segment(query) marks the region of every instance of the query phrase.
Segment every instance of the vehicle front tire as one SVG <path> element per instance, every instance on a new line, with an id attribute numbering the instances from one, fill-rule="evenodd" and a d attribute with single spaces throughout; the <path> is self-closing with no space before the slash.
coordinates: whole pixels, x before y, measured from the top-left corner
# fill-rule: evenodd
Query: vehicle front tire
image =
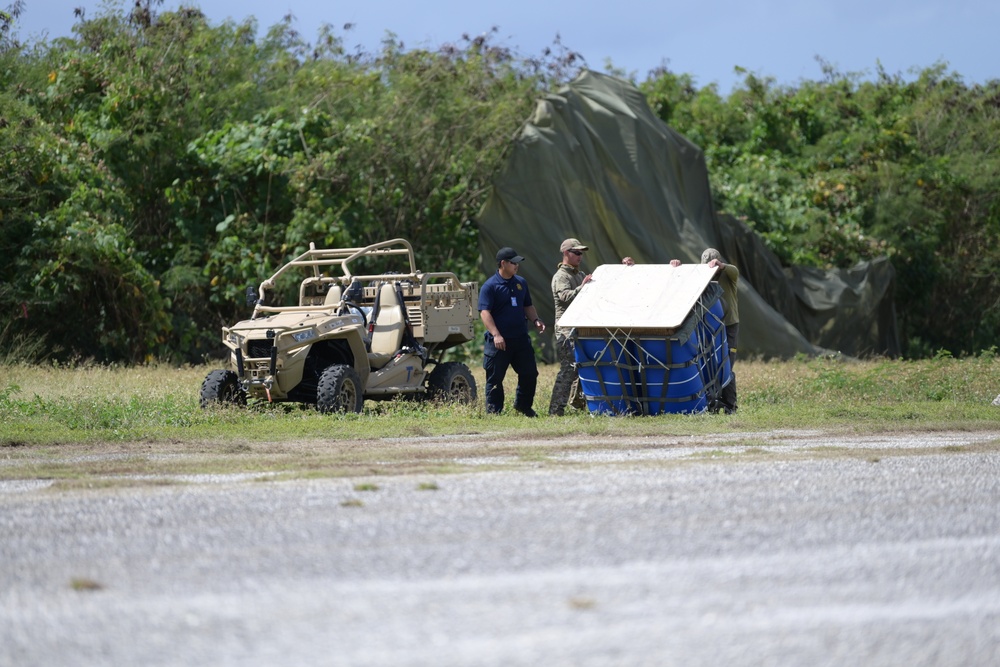
<path id="1" fill-rule="evenodd" d="M 468 404 L 476 401 L 477 393 L 475 380 L 467 366 L 460 362 L 448 362 L 437 365 L 428 376 L 427 388 L 430 400 Z"/>
<path id="2" fill-rule="evenodd" d="M 333 364 L 325 369 L 320 377 L 317 389 L 317 407 L 320 413 L 348 412 L 361 413 L 363 407 L 364 397 L 361 379 L 353 367 L 343 364 Z"/>
<path id="3" fill-rule="evenodd" d="M 232 405 L 245 406 L 247 399 L 246 395 L 241 386 L 237 374 L 230 370 L 213 370 L 206 377 L 201 387 L 200 396 L 200 407 L 204 409 L 212 406 L 225 405 Z"/>

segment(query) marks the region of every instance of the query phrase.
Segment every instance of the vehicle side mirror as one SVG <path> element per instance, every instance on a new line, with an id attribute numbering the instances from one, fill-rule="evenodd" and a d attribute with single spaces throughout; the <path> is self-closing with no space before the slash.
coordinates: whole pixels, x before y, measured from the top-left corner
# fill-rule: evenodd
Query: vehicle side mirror
<path id="1" fill-rule="evenodd" d="M 246 288 L 246 303 L 248 307 L 252 307 L 256 306 L 259 300 L 258 295 L 258 290 L 253 286 L 251 285 Z"/>

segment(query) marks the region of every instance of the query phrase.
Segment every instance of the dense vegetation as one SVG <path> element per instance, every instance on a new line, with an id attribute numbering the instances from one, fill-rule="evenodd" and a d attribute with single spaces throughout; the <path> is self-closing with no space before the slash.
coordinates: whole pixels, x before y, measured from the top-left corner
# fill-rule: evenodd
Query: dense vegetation
<path id="1" fill-rule="evenodd" d="M 712 86 L 696 89 L 689 76 L 658 71 L 642 87 L 659 117 L 705 149 L 716 207 L 746 220 L 786 263 L 845 268 L 859 260 L 888 254 L 897 270 L 896 303 L 906 356 L 923 357 L 945 350 L 958 355 L 996 346 L 996 331 L 1000 330 L 1000 278 L 991 267 L 1000 254 L 1000 80 L 970 87 L 942 64 L 925 70 L 910 82 L 879 69 L 873 81 L 835 71 L 824 63 L 825 80 L 784 88 L 748 73 L 743 86 L 723 100 Z"/>
<path id="2" fill-rule="evenodd" d="M 585 61 L 559 43 L 540 58 L 523 57 L 486 37 L 464 38 L 436 49 L 408 49 L 388 38 L 378 53 L 349 52 L 342 35 L 329 26 L 308 42 L 286 21 L 260 37 L 254 22 L 213 25 L 196 9 L 157 13 L 155 0 L 78 17 L 74 37 L 24 44 L 17 37 L 18 0 L 0 15 L 0 171 L 0 361 L 44 358 L 113 361 L 193 361 L 218 351 L 218 327 L 244 315 L 240 293 L 309 243 L 353 246 L 400 235 L 416 242 L 421 266 L 451 269 L 469 279 L 478 276 L 474 218 L 513 139 L 538 96 L 572 77 Z M 906 355 L 918 358 L 942 350 L 958 355 L 990 348 L 1000 327 L 1000 286 L 994 267 L 1000 257 L 1000 157 L 1000 82 L 970 86 L 943 65 L 923 71 L 912 81 L 880 70 L 873 81 L 827 68 L 825 80 L 786 87 L 752 74 L 729 96 L 661 67 L 638 84 L 659 116 L 705 149 L 717 208 L 747 220 L 785 262 L 846 267 L 861 259 L 890 254 L 898 271 L 897 304 Z"/>

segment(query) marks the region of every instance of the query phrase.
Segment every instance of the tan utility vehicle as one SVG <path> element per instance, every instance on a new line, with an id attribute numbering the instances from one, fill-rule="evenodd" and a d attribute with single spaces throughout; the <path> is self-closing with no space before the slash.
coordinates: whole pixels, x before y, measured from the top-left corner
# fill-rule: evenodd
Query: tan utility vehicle
<path id="1" fill-rule="evenodd" d="M 320 412 L 361 412 L 364 399 L 389 399 L 401 395 L 471 403 L 476 399 L 476 383 L 465 363 L 441 361 L 444 351 L 472 340 L 477 309 L 479 283 L 461 281 L 451 272 L 423 273 L 416 269 L 412 245 L 400 238 L 360 248 L 311 249 L 284 265 L 258 288 L 248 287 L 247 304 L 254 307 L 252 318 L 222 329 L 223 342 L 230 350 L 228 370 L 212 370 L 202 384 L 200 396 L 202 408 L 217 404 L 245 404 L 248 397 L 276 402 L 315 404 Z M 297 305 L 277 305 L 280 293 L 297 300 Z"/>

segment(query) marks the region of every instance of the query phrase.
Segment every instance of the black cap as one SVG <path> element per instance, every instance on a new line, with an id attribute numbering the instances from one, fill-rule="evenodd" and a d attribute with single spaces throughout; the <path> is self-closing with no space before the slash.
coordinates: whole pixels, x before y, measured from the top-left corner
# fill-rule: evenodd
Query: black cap
<path id="1" fill-rule="evenodd" d="M 519 264 L 525 259 L 521 256 L 512 248 L 508 247 L 503 247 L 498 252 L 496 256 L 496 261 L 499 262 L 504 260 L 512 263 Z"/>

